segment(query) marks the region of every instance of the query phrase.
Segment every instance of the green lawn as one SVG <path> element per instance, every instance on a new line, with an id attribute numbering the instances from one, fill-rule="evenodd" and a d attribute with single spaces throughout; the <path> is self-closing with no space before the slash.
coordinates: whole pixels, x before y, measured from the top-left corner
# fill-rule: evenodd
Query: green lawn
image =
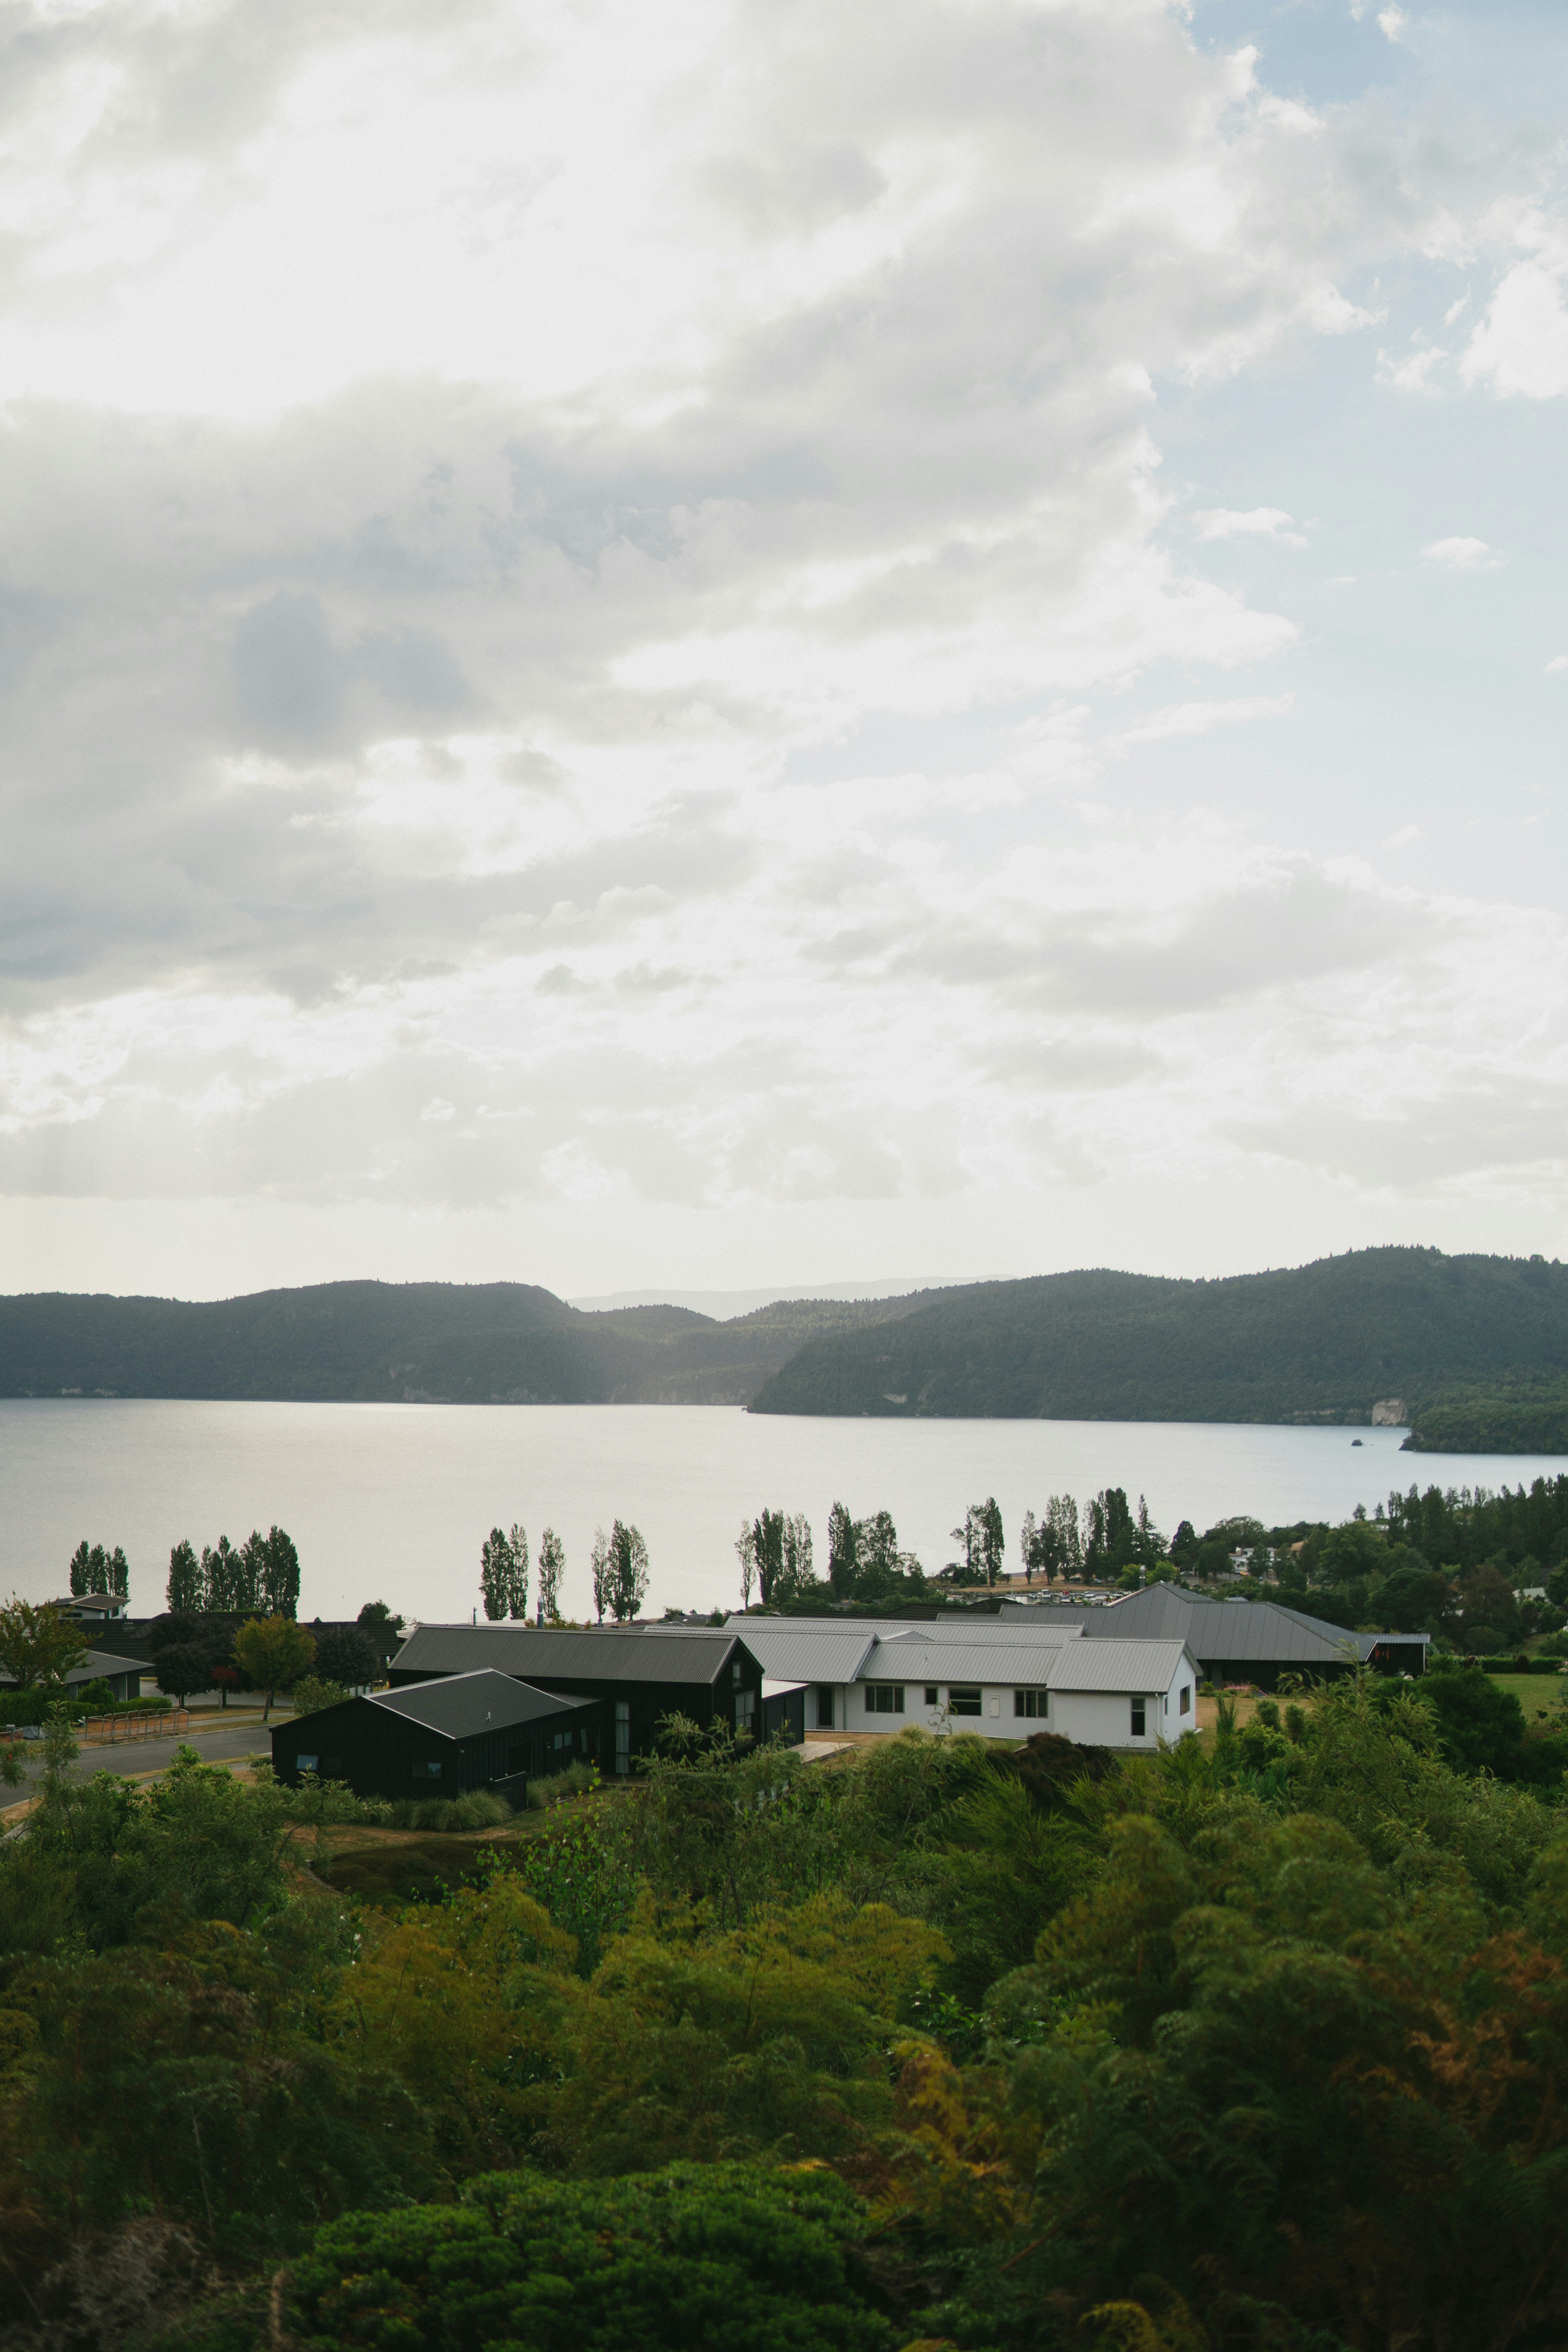
<path id="1" fill-rule="evenodd" d="M 1528 1722 L 1533 1722 L 1538 1710 L 1544 1710 L 1550 1715 L 1558 1712 L 1568 1699 L 1568 1676 L 1501 1675 L 1486 1677 L 1519 1698 Z"/>

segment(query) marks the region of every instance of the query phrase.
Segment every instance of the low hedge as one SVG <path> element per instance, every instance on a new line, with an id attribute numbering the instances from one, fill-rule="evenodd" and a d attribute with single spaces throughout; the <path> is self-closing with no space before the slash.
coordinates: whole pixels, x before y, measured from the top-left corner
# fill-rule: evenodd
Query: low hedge
<path id="1" fill-rule="evenodd" d="M 1493 1675 L 1554 1675 L 1562 1673 L 1563 1662 L 1560 1659 L 1521 1656 L 1510 1657 L 1489 1654 L 1479 1660 L 1483 1671 Z"/>
<path id="2" fill-rule="evenodd" d="M 44 1690 L 25 1691 L 0 1691 L 0 1726 L 30 1726 L 43 1723 L 53 1706 L 64 1705 L 68 1719 L 74 1724 L 94 1717 L 170 1711 L 175 1703 L 167 1696 L 151 1696 L 115 1702 L 107 1706 L 84 1704 Z"/>

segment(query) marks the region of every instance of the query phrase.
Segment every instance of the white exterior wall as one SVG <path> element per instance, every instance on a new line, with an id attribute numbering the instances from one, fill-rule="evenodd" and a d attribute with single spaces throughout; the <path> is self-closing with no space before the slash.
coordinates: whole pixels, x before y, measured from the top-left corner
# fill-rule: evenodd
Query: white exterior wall
<path id="1" fill-rule="evenodd" d="M 1015 1685 L 981 1686 L 982 1714 L 977 1717 L 949 1713 L 950 1685 L 939 1684 L 937 1706 L 927 1704 L 923 1681 L 904 1683 L 904 1713 L 871 1713 L 865 1705 L 866 1684 L 849 1686 L 847 1713 L 837 1716 L 839 1727 L 855 1732 L 895 1735 L 910 1726 L 1017 1741 L 1047 1730 L 1077 1743 L 1153 1753 L 1163 1739 L 1171 1745 L 1185 1732 L 1196 1729 L 1196 1669 L 1183 1659 L 1166 1690 L 1145 1693 L 1145 1732 L 1140 1739 L 1131 1735 L 1131 1692 L 1050 1691 L 1046 1717 L 1017 1717 L 1014 1713 Z M 1181 1713 L 1180 1699 L 1184 1687 L 1191 1694 L 1187 1713 Z"/>

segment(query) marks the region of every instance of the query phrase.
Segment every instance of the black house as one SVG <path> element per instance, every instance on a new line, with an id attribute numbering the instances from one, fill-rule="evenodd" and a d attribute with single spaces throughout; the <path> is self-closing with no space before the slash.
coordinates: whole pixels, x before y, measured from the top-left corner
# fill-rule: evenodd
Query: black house
<path id="1" fill-rule="evenodd" d="M 281 1780 L 295 1786 L 306 1771 L 347 1783 L 361 1796 L 392 1798 L 431 1796 L 452 1798 L 486 1788 L 521 1801 L 528 1775 L 548 1777 L 574 1761 L 597 1761 L 602 1752 L 604 1707 L 594 1701 L 538 1689 L 489 1668 L 355 1697 L 279 1726 L 271 1732 L 274 1769 Z"/>
<path id="2" fill-rule="evenodd" d="M 724 1628 L 683 1628 L 679 1631 L 539 1628 L 510 1622 L 481 1627 L 425 1625 L 413 1632 L 390 1664 L 392 1692 L 410 1684 L 489 1668 L 533 1685 L 605 1702 L 611 1739 L 600 1769 L 628 1773 L 633 1756 L 653 1753 L 659 1719 L 678 1712 L 705 1729 L 717 1726 L 762 1739 L 767 1731 L 762 1666 L 742 1641 Z"/>

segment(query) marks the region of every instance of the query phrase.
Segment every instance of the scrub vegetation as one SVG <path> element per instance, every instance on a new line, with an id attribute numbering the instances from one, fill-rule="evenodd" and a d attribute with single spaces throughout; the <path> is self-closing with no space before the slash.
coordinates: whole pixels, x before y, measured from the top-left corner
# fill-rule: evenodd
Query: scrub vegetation
<path id="1" fill-rule="evenodd" d="M 57 1723 L 41 1800 L 0 1854 L 0 2271 L 6 2352 L 271 2352 L 282 2345 L 410 2352 L 957 2347 L 957 2352 L 1058 2352 L 1096 2344 L 1146 2352 L 1450 2352 L 1478 2345 L 1543 2352 L 1568 2330 L 1568 1828 L 1555 1744 L 1479 1666 L 1458 1664 L 1423 1684 L 1354 1680 L 1262 1702 L 1245 1728 L 1223 1700 L 1214 1738 L 1130 1761 L 1041 1735 L 1016 1750 L 912 1730 L 825 1764 L 710 1740 L 672 1719 L 661 1755 L 630 1788 L 580 1793 L 502 1832 L 397 1839 L 381 1810 L 332 1787 L 245 1783 L 184 1752 L 153 1787 L 68 1777 L 69 1734 Z"/>

